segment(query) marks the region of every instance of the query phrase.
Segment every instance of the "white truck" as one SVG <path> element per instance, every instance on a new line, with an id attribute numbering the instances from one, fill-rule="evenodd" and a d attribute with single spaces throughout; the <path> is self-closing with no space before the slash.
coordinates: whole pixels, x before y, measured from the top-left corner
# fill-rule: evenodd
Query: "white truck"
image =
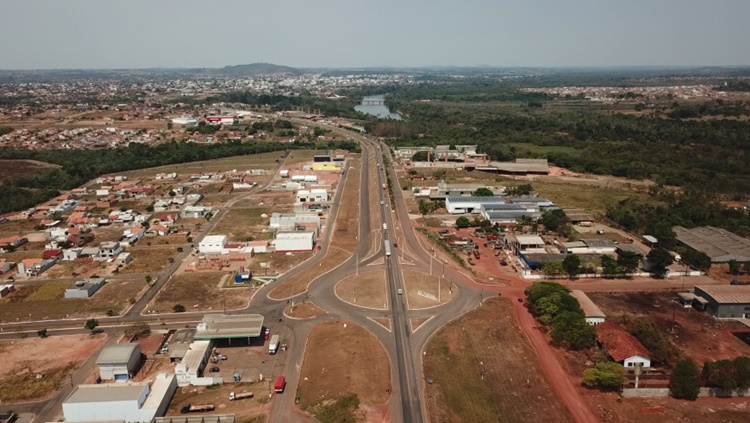
<path id="1" fill-rule="evenodd" d="M 269 347 L 269 354 L 273 355 L 277 353 L 279 346 L 280 340 L 279 335 L 275 334 L 277 335 L 272 335 L 270 340 Z"/>
<path id="2" fill-rule="evenodd" d="M 381 224 L 383 225 L 383 229 L 384 231 L 387 230 L 387 224 L 385 223 Z"/>
<path id="3" fill-rule="evenodd" d="M 231 392 L 229 395 L 229 401 L 240 400 L 254 397 L 252 392 L 247 392 L 239 393 Z"/>

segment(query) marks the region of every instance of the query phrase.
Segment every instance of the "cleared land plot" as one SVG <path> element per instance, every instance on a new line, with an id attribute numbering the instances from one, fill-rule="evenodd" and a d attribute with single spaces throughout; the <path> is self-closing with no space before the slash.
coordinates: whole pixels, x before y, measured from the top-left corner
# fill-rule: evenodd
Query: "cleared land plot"
<path id="1" fill-rule="evenodd" d="M 427 408 L 431 422 L 497 422 L 502 415 L 502 422 L 571 422 L 572 418 L 563 404 L 555 395 L 534 358 L 534 354 L 519 329 L 513 317 L 512 305 L 504 298 L 494 298 L 487 301 L 483 305 L 442 329 L 431 339 L 426 348 L 424 376 L 433 379 L 434 383 L 426 385 Z"/>
<path id="2" fill-rule="evenodd" d="M 386 278 L 384 269 L 379 271 L 360 272 L 359 276 L 349 276 L 337 283 L 335 290 L 336 295 L 346 302 L 366 308 L 383 309 L 387 308 Z"/>
<path id="3" fill-rule="evenodd" d="M 26 401 L 45 397 L 59 388 L 68 381 L 68 375 L 76 365 L 82 362 L 86 359 L 102 345 L 106 335 L 86 335 L 52 336 L 44 339 L 34 338 L 0 342 L 0 353 L 4 359 L 0 363 L 0 400 L 3 404 L 11 402 Z M 46 376 L 37 380 L 36 375 L 41 373 Z"/>
<path id="4" fill-rule="evenodd" d="M 59 262 L 43 274 L 42 278 L 69 278 L 89 276 L 97 272 L 100 268 L 99 263 L 93 262 L 88 263 L 82 262 Z"/>
<path id="5" fill-rule="evenodd" d="M 687 401 L 670 398 L 632 398 L 623 400 L 617 393 L 602 393 L 595 391 L 588 391 L 584 398 L 603 422 L 627 422 L 650 423 L 680 422 L 721 423 L 745 423 L 748 419 L 747 398 L 700 398 L 695 401 Z"/>
<path id="6" fill-rule="evenodd" d="M 295 252 L 293 253 L 264 253 L 255 255 L 249 269 L 257 276 L 277 275 L 282 274 L 312 257 L 313 252 Z"/>
<path id="7" fill-rule="evenodd" d="M 335 228 L 329 249 L 325 257 L 318 266 L 313 266 L 303 271 L 276 287 L 269 293 L 269 297 L 275 299 L 287 298 L 305 292 L 309 283 L 321 275 L 339 265 L 352 255 L 358 243 L 359 193 L 360 174 L 359 160 L 354 160 L 347 173 L 343 196 L 341 203 L 349 206 L 339 208 Z"/>
<path id="8" fill-rule="evenodd" d="M 276 160 L 283 156 L 284 152 L 271 152 L 244 156 L 238 156 L 220 159 L 164 166 L 122 173 L 130 178 L 149 178 L 154 176 L 159 173 L 177 173 L 179 178 L 187 180 L 190 174 L 196 173 L 217 172 L 229 171 L 234 169 L 241 171 L 252 169 L 264 169 L 271 170 L 276 164 Z"/>
<path id="9" fill-rule="evenodd" d="M 167 283 L 150 305 L 147 312 L 168 313 L 173 311 L 173 306 L 177 304 L 183 305 L 187 311 L 230 310 L 245 307 L 255 291 L 252 287 L 244 286 L 225 288 L 227 279 L 231 274 L 227 272 L 187 272 L 175 276 Z"/>
<path id="10" fill-rule="evenodd" d="M 617 188 L 591 185 L 583 183 L 557 182 L 548 179 L 544 181 L 535 180 L 531 183 L 533 187 L 540 195 L 553 201 L 558 207 L 567 208 L 580 208 L 591 212 L 605 214 L 607 205 L 614 204 L 624 199 L 629 198 L 648 199 L 648 194 L 634 190 L 625 190 Z"/>
<path id="11" fill-rule="evenodd" d="M 292 210 L 275 209 L 268 207 L 259 207 L 257 208 L 231 208 L 221 219 L 211 232 L 213 234 L 227 234 L 229 241 L 245 241 L 259 239 L 271 239 L 272 235 L 267 228 L 270 221 L 270 216 L 273 211 L 283 212 Z M 264 213 L 267 217 L 261 217 Z"/>
<path id="12" fill-rule="evenodd" d="M 310 319 L 322 315 L 327 312 L 310 301 L 306 300 L 287 307 L 284 312 L 288 317 L 298 319 Z"/>
<path id="13" fill-rule="evenodd" d="M 619 292 L 615 293 L 587 293 L 593 302 L 598 305 L 607 316 L 608 320 L 621 321 L 625 318 L 646 317 L 653 320 L 681 351 L 685 355 L 693 359 L 699 365 L 709 360 L 731 359 L 743 355 L 750 355 L 750 329 L 737 322 L 716 320 L 706 313 L 697 311 L 691 308 L 683 308 L 675 303 L 676 293 L 632 293 Z M 673 312 L 675 317 L 676 336 L 670 334 Z"/>
<path id="14" fill-rule="evenodd" d="M 373 335 L 360 326 L 348 321 L 333 321 L 317 325 L 311 330 L 308 340 L 297 395 L 300 399 L 300 408 L 313 412 L 316 405 L 351 394 L 357 395 L 362 405 L 369 407 L 384 405 L 388 399 L 391 385 L 389 361 L 383 347 Z"/>
<path id="15" fill-rule="evenodd" d="M 140 278 L 130 280 L 110 280 L 91 297 L 86 299 L 64 299 L 64 291 L 74 281 L 55 282 L 30 286 L 19 286 L 14 293 L 0 300 L 0 321 L 18 321 L 83 317 L 104 316 L 110 309 L 116 315 L 122 314 L 137 298 L 146 287 L 146 282 Z"/>
<path id="16" fill-rule="evenodd" d="M 0 160 L 0 169 L 3 169 L 0 173 L 0 185 L 5 179 L 9 179 L 18 175 L 33 174 L 44 172 L 60 167 L 60 166 L 43 162 L 28 160 Z"/>
<path id="17" fill-rule="evenodd" d="M 180 409 L 183 404 L 215 404 L 217 411 L 205 413 L 192 413 L 191 417 L 200 417 L 209 414 L 234 414 L 237 422 L 256 422 L 261 423 L 266 421 L 266 416 L 270 410 L 271 403 L 268 399 L 273 387 L 264 381 L 252 383 L 226 383 L 222 385 L 207 387 L 197 387 L 191 386 L 182 388 L 178 388 L 169 406 L 166 415 L 180 417 L 184 420 L 185 415 L 180 413 Z M 255 395 L 252 398 L 235 401 L 228 401 L 230 392 L 251 392 Z"/>
<path id="18" fill-rule="evenodd" d="M 130 250 L 132 257 L 132 261 L 120 270 L 119 274 L 132 274 L 157 273 L 170 264 L 174 259 L 178 253 L 176 247 L 154 248 L 144 248 L 138 249 L 137 247 Z"/>
<path id="19" fill-rule="evenodd" d="M 236 209 L 252 207 L 264 207 L 268 208 L 271 207 L 275 208 L 281 206 L 288 206 L 290 211 L 296 199 L 293 191 L 282 191 L 280 192 L 270 192 L 259 194 L 254 194 L 247 198 L 240 200 L 233 205 L 233 209 Z"/>
<path id="20" fill-rule="evenodd" d="M 296 150 L 291 152 L 285 163 L 291 165 L 308 162 L 312 163 L 314 156 L 324 154 L 328 153 L 324 150 Z"/>
<path id="21" fill-rule="evenodd" d="M 409 270 L 403 270 L 403 276 L 405 291 L 404 293 L 407 297 L 408 305 L 410 309 L 419 309 L 431 307 L 446 303 L 452 299 L 456 295 L 457 291 L 449 280 L 440 277 L 439 271 L 434 271 L 432 276 L 426 273 Z M 440 284 L 438 287 L 438 280 Z"/>
<path id="22" fill-rule="evenodd" d="M 23 236 L 32 231 L 34 231 L 39 222 L 34 220 L 19 219 L 17 220 L 10 220 L 6 222 L 0 224 L 0 237 L 4 237 L 16 235 Z"/>

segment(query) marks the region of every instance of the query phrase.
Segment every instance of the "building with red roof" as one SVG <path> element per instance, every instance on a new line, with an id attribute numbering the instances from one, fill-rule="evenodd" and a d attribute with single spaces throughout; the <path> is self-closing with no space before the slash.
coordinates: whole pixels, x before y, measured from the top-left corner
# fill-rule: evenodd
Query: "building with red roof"
<path id="1" fill-rule="evenodd" d="M 629 333 L 620 325 L 613 322 L 604 322 L 596 326 L 597 338 L 600 344 L 605 348 L 612 359 L 617 362 L 622 364 L 627 369 L 635 368 L 638 363 L 641 363 L 643 368 L 649 368 L 651 363 L 648 350 L 633 336 Z"/>

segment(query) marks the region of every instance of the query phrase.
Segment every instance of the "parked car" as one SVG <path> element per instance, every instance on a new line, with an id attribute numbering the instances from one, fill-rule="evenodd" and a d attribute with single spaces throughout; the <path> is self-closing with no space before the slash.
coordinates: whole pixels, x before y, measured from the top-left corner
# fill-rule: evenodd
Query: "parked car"
<path id="1" fill-rule="evenodd" d="M 218 367 L 213 367 L 211 368 L 210 369 L 210 373 L 215 373 L 220 372 L 220 368 Z"/>

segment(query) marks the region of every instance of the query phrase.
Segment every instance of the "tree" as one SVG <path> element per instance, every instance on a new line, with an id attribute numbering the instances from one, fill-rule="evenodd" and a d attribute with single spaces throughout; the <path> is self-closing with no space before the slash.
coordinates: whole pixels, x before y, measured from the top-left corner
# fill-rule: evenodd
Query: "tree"
<path id="1" fill-rule="evenodd" d="M 671 254 L 667 251 L 663 249 L 652 249 L 647 256 L 647 260 L 651 266 L 651 270 L 659 277 L 664 277 L 667 272 L 667 267 L 673 263 L 673 258 Z"/>
<path id="2" fill-rule="evenodd" d="M 91 331 L 94 331 L 99 325 L 99 324 L 98 320 L 91 318 L 93 319 L 88 319 L 85 323 L 85 328 Z"/>
<path id="3" fill-rule="evenodd" d="M 701 271 L 706 272 L 709 270 L 712 264 L 711 258 L 705 253 L 694 250 L 691 248 L 687 248 L 681 255 L 682 262 L 687 265 L 695 268 Z"/>
<path id="4" fill-rule="evenodd" d="M 604 275 L 611 277 L 619 273 L 619 266 L 615 258 L 608 255 L 602 255 L 600 258 L 603 271 Z"/>
<path id="5" fill-rule="evenodd" d="M 490 189 L 484 187 L 480 188 L 479 188 L 472 193 L 473 196 L 482 197 L 489 197 L 494 196 L 494 194 Z"/>
<path id="6" fill-rule="evenodd" d="M 700 375 L 697 366 L 693 360 L 689 359 L 684 359 L 677 362 L 671 375 L 669 387 L 671 396 L 680 399 L 695 400 L 700 392 Z"/>
<path id="7" fill-rule="evenodd" d="M 152 282 L 152 278 L 151 275 L 146 275 L 145 278 L 146 283 L 149 284 Z"/>
<path id="8" fill-rule="evenodd" d="M 674 362 L 679 356 L 679 351 L 674 345 L 669 338 L 665 336 L 661 330 L 657 327 L 653 321 L 647 318 L 639 318 L 633 320 L 630 326 L 630 333 L 643 344 L 644 347 L 649 350 L 652 359 L 661 364 L 668 365 Z"/>
<path id="9" fill-rule="evenodd" d="M 558 261 L 553 261 L 544 263 L 543 268 L 545 274 L 553 277 L 561 275 L 565 271 L 563 267 L 562 262 Z"/>
<path id="10" fill-rule="evenodd" d="M 547 229 L 554 232 L 558 232 L 564 229 L 565 226 L 569 224 L 569 220 L 565 213 L 562 209 L 556 209 L 550 210 L 544 212 L 539 220 L 545 227 Z"/>
<path id="11" fill-rule="evenodd" d="M 459 228 L 466 228 L 470 226 L 470 222 L 468 218 L 464 216 L 460 216 L 462 217 L 457 218 L 456 222 L 456 226 Z"/>
<path id="12" fill-rule="evenodd" d="M 426 151 L 419 151 L 412 156 L 411 159 L 414 162 L 423 162 L 427 161 L 428 156 L 428 152 Z"/>
<path id="13" fill-rule="evenodd" d="M 41 338 L 46 338 L 48 335 L 48 331 L 45 327 L 45 329 L 41 329 L 37 331 L 37 335 Z"/>
<path id="14" fill-rule="evenodd" d="M 136 322 L 130 326 L 125 329 L 124 333 L 127 338 L 131 338 L 134 336 L 147 336 L 151 333 L 150 328 L 145 322 Z"/>
<path id="15" fill-rule="evenodd" d="M 579 311 L 571 311 L 567 310 L 562 312 L 553 320 L 550 335 L 554 342 L 559 345 L 564 344 L 571 350 L 580 350 L 590 348 L 595 345 L 596 337 L 596 332 L 594 327 L 586 322 L 583 314 Z"/>
<path id="16" fill-rule="evenodd" d="M 739 275 L 741 271 L 741 267 L 742 267 L 741 263 L 734 259 L 730 259 L 728 262 L 730 274 L 735 275 Z"/>
<path id="17" fill-rule="evenodd" d="M 574 278 L 580 273 L 581 265 L 581 260 L 579 256 L 574 254 L 568 254 L 562 262 L 562 266 L 567 274 L 568 274 L 570 278 Z"/>
<path id="18" fill-rule="evenodd" d="M 185 308 L 182 304 L 175 304 L 172 309 L 173 309 L 173 312 L 178 313 L 185 312 L 186 309 Z"/>
<path id="19" fill-rule="evenodd" d="M 706 385 L 717 388 L 727 393 L 738 388 L 734 363 L 729 360 L 722 360 L 714 362 L 707 362 L 704 366 L 702 377 Z"/>
<path id="20" fill-rule="evenodd" d="M 440 180 L 444 179 L 447 175 L 447 171 L 443 169 L 441 169 L 434 172 L 433 175 L 434 178 Z"/>
<path id="21" fill-rule="evenodd" d="M 531 184 L 524 184 L 513 187 L 506 188 L 506 194 L 510 196 L 520 196 L 529 195 L 533 192 L 533 188 Z"/>
<path id="22" fill-rule="evenodd" d="M 582 385 L 588 388 L 597 388 L 605 390 L 618 390 L 627 380 L 625 368 L 621 364 L 614 362 L 602 362 L 596 364 L 594 368 L 585 369 L 583 373 Z"/>
<path id="23" fill-rule="evenodd" d="M 743 263 L 743 270 L 746 274 L 750 274 L 750 261 Z"/>
<path id="24" fill-rule="evenodd" d="M 437 207 L 436 203 L 432 201 L 427 201 L 423 199 L 420 199 L 419 204 L 418 203 L 420 214 L 424 215 L 423 216 L 435 211 Z"/>
<path id="25" fill-rule="evenodd" d="M 616 253 L 617 255 L 617 264 L 620 268 L 623 273 L 627 274 L 631 274 L 636 272 L 640 266 L 643 256 L 635 252 L 619 250 L 619 248 Z"/>
<path id="26" fill-rule="evenodd" d="M 736 376 L 737 384 L 739 389 L 745 390 L 750 389 L 750 357 L 743 356 L 741 357 L 737 357 L 734 361 Z"/>

